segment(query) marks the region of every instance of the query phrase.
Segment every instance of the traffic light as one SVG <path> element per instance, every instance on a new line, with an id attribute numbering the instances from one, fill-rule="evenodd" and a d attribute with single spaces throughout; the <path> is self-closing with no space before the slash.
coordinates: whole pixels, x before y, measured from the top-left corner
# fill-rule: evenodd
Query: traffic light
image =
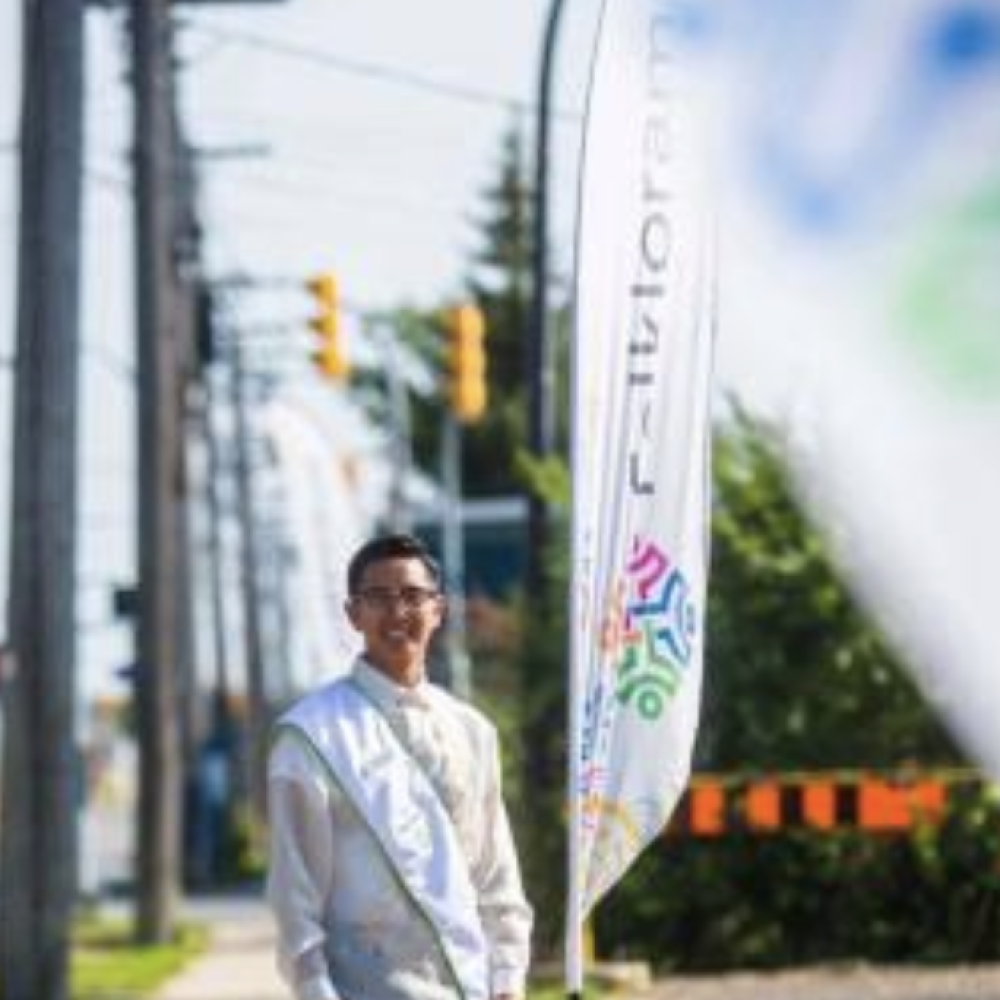
<path id="1" fill-rule="evenodd" d="M 330 272 L 323 272 L 308 280 L 306 286 L 314 300 L 314 312 L 309 320 L 309 326 L 319 337 L 320 345 L 312 354 L 313 363 L 325 377 L 338 381 L 346 379 L 350 373 L 350 366 L 344 351 L 340 326 L 338 286 L 335 275 Z"/>
<path id="2" fill-rule="evenodd" d="M 448 400 L 453 414 L 461 423 L 472 423 L 478 421 L 486 410 L 487 400 L 485 339 L 486 331 L 483 313 L 476 305 L 464 304 L 452 309 L 449 315 L 447 328 L 448 344 Z"/>

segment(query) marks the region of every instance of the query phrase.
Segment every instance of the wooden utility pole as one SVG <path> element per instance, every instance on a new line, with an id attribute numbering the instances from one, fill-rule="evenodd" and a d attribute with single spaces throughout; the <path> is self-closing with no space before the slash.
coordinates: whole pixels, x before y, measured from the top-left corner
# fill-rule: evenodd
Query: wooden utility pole
<path id="1" fill-rule="evenodd" d="M 444 633 L 447 662 L 447 686 L 461 698 L 468 699 L 472 696 L 471 662 L 468 653 L 466 619 L 465 564 L 465 531 L 463 515 L 462 450 L 462 427 L 453 413 L 446 409 L 443 415 L 441 428 L 440 467 L 443 501 L 441 517 L 442 551 L 448 602 L 448 612 Z"/>
<path id="2" fill-rule="evenodd" d="M 229 730 L 232 689 L 232 670 L 225 597 L 222 492 L 223 470 L 220 449 L 217 406 L 219 373 L 210 368 L 204 376 L 204 394 L 203 432 L 206 450 L 207 467 L 204 487 L 208 521 L 209 581 L 212 626 L 213 658 L 215 669 L 214 700 L 218 717 L 215 721 Z M 207 322 L 215 321 L 206 317 Z"/>
<path id="3" fill-rule="evenodd" d="M 198 781 L 199 754 L 209 727 L 197 665 L 196 628 L 198 594 L 194 581 L 196 559 L 191 444 L 199 432 L 201 366 L 198 350 L 198 317 L 201 289 L 201 230 L 197 213 L 195 162 L 192 150 L 185 138 L 174 87 L 170 87 L 171 140 L 174 152 L 174 233 L 172 245 L 175 282 L 173 307 L 178 418 L 177 555 L 175 597 L 177 604 L 177 678 L 180 726 L 182 806 L 181 843 L 185 845 L 193 816 L 187 815 Z M 181 862 L 178 877 L 183 880 L 188 866 Z"/>
<path id="4" fill-rule="evenodd" d="M 130 0 L 133 50 L 137 336 L 139 489 L 138 520 L 139 597 L 136 700 L 139 741 L 139 777 L 136 932 L 142 942 L 160 942 L 172 935 L 181 879 L 182 771 L 182 693 L 193 696 L 194 674 L 185 658 L 191 647 L 185 640 L 185 625 L 190 623 L 180 604 L 192 591 L 188 577 L 190 561 L 181 558 L 188 498 L 184 436 L 187 376 L 193 374 L 193 297 L 198 261 L 194 160 L 180 139 L 173 68 L 171 11 L 180 2 L 195 4 L 203 0 Z"/>
<path id="5" fill-rule="evenodd" d="M 255 487 L 252 466 L 251 443 L 244 350 L 239 331 L 233 330 L 231 338 L 231 385 L 235 438 L 235 484 L 241 543 L 241 574 L 247 665 L 247 748 L 248 784 L 252 800 L 259 815 L 263 816 L 265 808 L 263 769 L 268 713 L 266 697 L 264 641 L 261 624 L 260 554 L 259 550 Z"/>
<path id="6" fill-rule="evenodd" d="M 80 260 L 80 226 L 84 75 L 83 0 L 27 0 L 24 4 L 16 379 L 14 425 L 14 477 L 7 662 L 16 665 L 4 691 L 4 749 L 2 848 L 0 852 L 0 995 L 5 1000 L 66 1000 L 69 929 L 76 888 L 76 823 L 80 777 L 74 737 L 74 621 L 77 482 L 76 457 Z"/>
<path id="7" fill-rule="evenodd" d="M 177 550 L 180 490 L 183 476 L 180 443 L 180 338 L 176 323 L 179 312 L 175 278 L 175 164 L 170 6 L 167 0 L 133 0 L 131 14 L 135 124 L 134 148 L 138 394 L 138 527 L 139 597 L 136 698 L 139 741 L 139 780 L 136 932 L 142 942 L 162 942 L 173 932 L 179 885 L 180 819 L 180 736 L 178 722 L 178 637 Z"/>

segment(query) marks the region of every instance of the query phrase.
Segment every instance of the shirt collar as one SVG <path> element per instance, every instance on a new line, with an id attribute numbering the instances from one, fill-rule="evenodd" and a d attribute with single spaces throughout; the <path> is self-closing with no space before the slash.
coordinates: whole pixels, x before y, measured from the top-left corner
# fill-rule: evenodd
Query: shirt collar
<path id="1" fill-rule="evenodd" d="M 405 687 L 397 684 L 360 656 L 355 662 L 353 670 L 353 677 L 364 693 L 383 711 L 397 710 L 405 705 L 416 705 L 422 707 L 430 707 L 429 693 L 430 683 L 424 678 L 418 684 L 412 687 Z"/>

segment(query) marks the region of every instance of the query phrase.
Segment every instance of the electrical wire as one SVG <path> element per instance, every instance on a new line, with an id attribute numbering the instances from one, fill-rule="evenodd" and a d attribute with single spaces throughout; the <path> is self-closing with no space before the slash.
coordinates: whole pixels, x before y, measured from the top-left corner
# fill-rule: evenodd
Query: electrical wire
<path id="1" fill-rule="evenodd" d="M 352 59 L 312 44 L 278 39 L 248 30 L 223 27 L 209 21 L 187 19 L 184 26 L 217 39 L 235 42 L 258 51 L 315 65 L 330 70 L 423 92 L 440 98 L 521 113 L 535 110 L 530 102 L 464 85 L 447 83 L 405 70 Z"/>
<path id="2" fill-rule="evenodd" d="M 314 65 L 329 70 L 425 93 L 435 97 L 483 107 L 489 107 L 519 114 L 537 114 L 538 108 L 535 102 L 504 95 L 463 84 L 449 83 L 399 68 L 352 59 L 310 43 L 278 39 L 242 28 L 224 27 L 205 19 L 189 19 L 184 22 L 186 27 L 216 39 L 233 42 L 272 55 Z M 553 114 L 554 119 L 582 120 L 582 113 L 556 110 Z"/>

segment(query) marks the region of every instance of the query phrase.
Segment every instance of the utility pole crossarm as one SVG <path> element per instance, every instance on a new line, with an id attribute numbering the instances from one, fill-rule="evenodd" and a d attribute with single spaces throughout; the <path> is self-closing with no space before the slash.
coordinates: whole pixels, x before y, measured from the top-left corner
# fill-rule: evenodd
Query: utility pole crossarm
<path id="1" fill-rule="evenodd" d="M 549 326 L 549 289 L 548 201 L 553 70 L 558 31 L 564 0 L 551 0 L 544 33 L 538 84 L 538 112 L 536 132 L 532 262 L 532 298 L 525 356 L 527 369 L 529 449 L 536 458 L 543 459 L 555 451 L 556 424 L 555 417 L 555 352 Z M 548 510 L 544 500 L 532 494 L 529 498 L 526 589 L 531 593 L 543 594 L 546 576 L 544 563 L 548 545 Z"/>

